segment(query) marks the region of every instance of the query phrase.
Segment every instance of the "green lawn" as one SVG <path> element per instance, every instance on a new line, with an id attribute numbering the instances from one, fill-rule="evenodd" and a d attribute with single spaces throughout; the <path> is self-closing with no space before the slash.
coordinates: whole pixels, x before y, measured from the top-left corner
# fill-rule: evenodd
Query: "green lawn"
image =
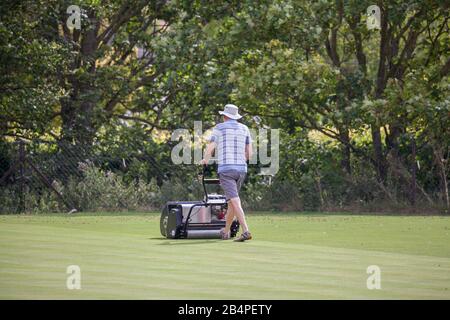
<path id="1" fill-rule="evenodd" d="M 0 216 L 0 299 L 7 299 L 381 299 L 450 299 L 450 217 L 293 214 L 249 214 L 248 219 L 255 239 L 245 243 L 215 240 L 169 240 L 161 238 L 159 231 L 159 214 L 96 214 L 70 215 L 20 215 Z M 66 267 L 77 264 L 81 269 L 81 290 L 67 290 L 66 285 Z M 378 265 L 381 270 L 381 290 L 368 290 L 366 286 L 367 275 L 366 270 L 369 265 Z"/>

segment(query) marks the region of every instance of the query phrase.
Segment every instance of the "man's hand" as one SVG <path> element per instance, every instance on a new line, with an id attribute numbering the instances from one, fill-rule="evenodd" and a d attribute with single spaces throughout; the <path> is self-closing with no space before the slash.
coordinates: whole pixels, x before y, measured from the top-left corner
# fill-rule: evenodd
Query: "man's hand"
<path id="1" fill-rule="evenodd" d="M 210 142 L 207 147 L 206 152 L 204 156 L 205 158 L 200 161 L 200 164 L 203 165 L 208 165 L 208 163 L 216 146 L 216 143 L 214 142 Z"/>

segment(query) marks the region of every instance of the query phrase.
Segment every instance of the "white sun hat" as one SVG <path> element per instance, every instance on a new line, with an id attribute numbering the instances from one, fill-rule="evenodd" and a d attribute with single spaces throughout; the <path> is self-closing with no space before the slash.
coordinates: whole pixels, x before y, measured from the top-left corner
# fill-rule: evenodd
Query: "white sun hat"
<path id="1" fill-rule="evenodd" d="M 219 114 L 226 116 L 231 119 L 237 120 L 238 119 L 242 118 L 242 117 L 238 112 L 238 107 L 232 104 L 226 104 L 223 111 L 219 111 Z"/>

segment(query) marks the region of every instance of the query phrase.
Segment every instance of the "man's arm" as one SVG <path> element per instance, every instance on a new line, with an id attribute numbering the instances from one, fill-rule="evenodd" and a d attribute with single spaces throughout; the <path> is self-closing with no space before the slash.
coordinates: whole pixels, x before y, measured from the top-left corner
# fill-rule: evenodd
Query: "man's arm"
<path id="1" fill-rule="evenodd" d="M 247 144 L 246 143 L 245 152 L 246 159 L 248 162 L 252 158 L 253 152 L 252 143 L 251 142 Z"/>
<path id="2" fill-rule="evenodd" d="M 207 147 L 204 159 L 201 160 L 200 164 L 205 165 L 207 165 L 209 161 L 216 146 L 216 143 L 214 142 L 210 142 Z"/>

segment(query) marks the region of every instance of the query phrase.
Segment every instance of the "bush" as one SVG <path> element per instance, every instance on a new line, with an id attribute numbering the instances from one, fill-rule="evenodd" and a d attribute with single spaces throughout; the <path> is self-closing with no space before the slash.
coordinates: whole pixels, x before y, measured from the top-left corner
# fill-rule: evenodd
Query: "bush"
<path id="1" fill-rule="evenodd" d="M 244 207 L 251 210 L 260 211 L 265 211 L 269 210 L 278 211 L 298 211 L 304 209 L 303 200 L 300 193 L 300 190 L 287 181 L 279 180 L 270 181 L 269 178 L 264 178 L 262 177 L 255 182 L 244 185 L 242 193 L 242 202 Z"/>
<path id="2" fill-rule="evenodd" d="M 77 208 L 84 211 L 91 210 L 148 210 L 156 207 L 159 201 L 158 189 L 153 179 L 149 184 L 142 181 L 134 181 L 126 183 L 122 175 L 108 171 L 105 172 L 95 166 L 90 162 L 80 164 L 80 169 L 83 173 L 83 178 L 71 178 L 66 186 L 61 189 L 65 198 Z"/>

